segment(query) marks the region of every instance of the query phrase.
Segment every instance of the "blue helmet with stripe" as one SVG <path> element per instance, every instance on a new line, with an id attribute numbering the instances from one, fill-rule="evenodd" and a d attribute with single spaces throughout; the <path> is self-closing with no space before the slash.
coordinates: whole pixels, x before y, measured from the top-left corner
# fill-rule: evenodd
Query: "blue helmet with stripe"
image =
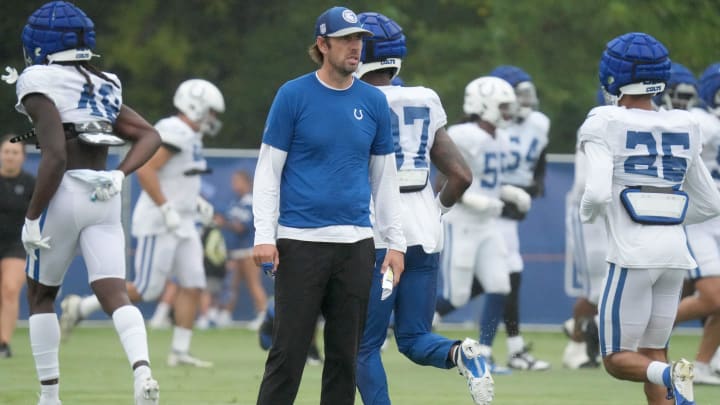
<path id="1" fill-rule="evenodd" d="M 607 92 L 615 96 L 620 96 L 624 94 L 655 94 L 663 91 L 665 84 L 669 79 L 671 64 L 667 48 L 655 38 L 647 34 L 639 32 L 633 32 L 619 36 L 608 42 L 606 48 L 602 54 L 599 66 L 599 76 L 600 82 Z"/>
<path id="2" fill-rule="evenodd" d="M 366 73 L 377 70 L 388 69 L 393 69 L 393 78 L 399 74 L 403 57 L 407 54 L 406 39 L 402 29 L 395 21 L 379 13 L 373 12 L 367 12 L 358 14 L 358 18 L 363 28 L 373 32 L 373 37 L 367 36 L 363 36 L 363 47 L 361 55 L 361 62 L 357 71 L 357 76 L 361 77 Z"/>
<path id="3" fill-rule="evenodd" d="M 92 50 L 95 46 L 95 38 L 94 23 L 81 9 L 70 3 L 63 1 L 53 1 L 43 5 L 30 16 L 22 32 L 22 40 L 25 59 L 27 65 L 40 64 L 56 61 L 66 61 L 89 60 L 93 55 Z"/>
<path id="4" fill-rule="evenodd" d="M 720 62 L 716 62 L 707 67 L 700 77 L 699 84 L 699 94 L 701 99 L 705 104 L 708 109 L 716 115 L 720 117 Z"/>
<path id="5" fill-rule="evenodd" d="M 676 62 L 672 62 L 670 77 L 666 84 L 665 90 L 653 98 L 655 104 L 666 109 L 688 109 L 694 106 L 697 102 L 697 81 L 693 73 L 686 67 Z"/>
<path id="6" fill-rule="evenodd" d="M 501 78 L 508 82 L 513 88 L 517 97 L 517 107 L 514 114 L 520 122 L 529 116 L 531 112 L 537 109 L 539 103 L 535 86 L 530 75 L 525 71 L 519 67 L 510 65 L 500 65 L 491 71 L 489 76 Z"/>

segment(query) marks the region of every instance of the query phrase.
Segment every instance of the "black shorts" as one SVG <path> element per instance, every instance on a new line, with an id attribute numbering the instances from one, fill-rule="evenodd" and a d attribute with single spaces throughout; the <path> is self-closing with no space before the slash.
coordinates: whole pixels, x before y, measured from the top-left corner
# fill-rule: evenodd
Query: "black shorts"
<path id="1" fill-rule="evenodd" d="M 4 240 L 0 239 L 0 259 L 13 258 L 26 259 L 26 253 L 22 244 L 21 240 Z"/>

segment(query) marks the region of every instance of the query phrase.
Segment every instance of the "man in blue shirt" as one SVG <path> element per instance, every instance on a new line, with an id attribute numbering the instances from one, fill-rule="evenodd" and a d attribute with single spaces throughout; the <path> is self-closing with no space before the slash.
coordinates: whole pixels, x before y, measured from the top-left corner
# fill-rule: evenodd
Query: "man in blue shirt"
<path id="1" fill-rule="evenodd" d="M 383 273 L 392 267 L 396 284 L 404 268 L 405 239 L 401 230 L 399 196 L 389 108 L 385 95 L 377 88 L 352 77 L 360 60 L 363 35 L 372 35 L 359 22 L 354 12 L 344 7 L 332 7 L 318 17 L 315 27 L 315 41 L 309 51 L 311 58 L 320 66 L 318 70 L 285 83 L 277 92 L 267 119 L 255 175 L 253 212 L 256 231 L 253 256 L 256 263 L 275 276 L 275 317 L 273 337 L 257 402 L 261 405 L 292 404 L 296 397 L 317 318 L 321 313 L 325 319 L 324 339 L 325 359 L 320 404 L 353 404 L 355 399 L 356 357 L 364 326 L 375 257 L 373 231 L 370 220 L 371 196 L 375 215 L 375 227 L 389 248 L 382 266 Z"/>

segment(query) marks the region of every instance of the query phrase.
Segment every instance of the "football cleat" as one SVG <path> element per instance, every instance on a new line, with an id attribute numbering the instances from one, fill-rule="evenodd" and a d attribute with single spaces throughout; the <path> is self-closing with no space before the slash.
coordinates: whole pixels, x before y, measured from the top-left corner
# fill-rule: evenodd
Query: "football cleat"
<path id="1" fill-rule="evenodd" d="M 5 343 L 0 343 L 0 358 L 8 358 L 12 357 L 12 354 L 11 349 L 9 344 Z"/>
<path id="2" fill-rule="evenodd" d="M 693 388 L 694 370 L 694 365 L 685 359 L 681 359 L 671 364 L 671 374 L 672 388 L 668 388 L 668 399 L 675 398 L 675 405 L 695 405 Z"/>
<path id="3" fill-rule="evenodd" d="M 61 401 L 58 399 L 52 399 L 44 398 L 41 396 L 37 405 L 62 405 Z"/>
<path id="4" fill-rule="evenodd" d="M 563 366 L 570 369 L 593 368 L 599 367 L 598 361 L 589 358 L 587 354 L 586 343 L 582 342 L 569 341 L 563 353 Z"/>
<path id="5" fill-rule="evenodd" d="M 80 306 L 82 299 L 79 295 L 70 294 L 63 299 L 61 303 L 62 314 L 60 318 L 61 336 L 63 341 L 67 340 L 75 327 L 82 319 L 80 312 Z"/>
<path id="6" fill-rule="evenodd" d="M 537 359 L 529 353 L 531 347 L 527 346 L 520 352 L 518 352 L 511 355 L 508 360 L 508 367 L 512 369 L 534 371 L 542 371 L 550 369 L 551 366 L 549 362 Z"/>
<path id="7" fill-rule="evenodd" d="M 490 404 L 494 397 L 494 382 L 490 373 L 490 368 L 486 362 L 485 358 L 482 354 L 482 349 L 480 344 L 474 340 L 466 338 L 455 351 L 455 363 L 460 374 L 466 377 L 469 390 L 475 404 L 480 405 Z"/>
<path id="8" fill-rule="evenodd" d="M 703 385 L 720 385 L 720 376 L 713 372 L 711 368 L 707 363 L 695 362 L 694 367 L 694 384 Z"/>
<path id="9" fill-rule="evenodd" d="M 205 361 L 194 357 L 188 353 L 180 353 L 173 351 L 168 355 L 167 362 L 168 366 L 172 367 L 183 366 L 188 366 L 200 368 L 209 368 L 213 366 L 212 362 Z"/>
<path id="10" fill-rule="evenodd" d="M 134 388 L 135 392 L 134 396 L 135 398 L 135 405 L 155 405 L 159 403 L 159 385 L 157 381 L 150 377 L 136 380 Z"/>

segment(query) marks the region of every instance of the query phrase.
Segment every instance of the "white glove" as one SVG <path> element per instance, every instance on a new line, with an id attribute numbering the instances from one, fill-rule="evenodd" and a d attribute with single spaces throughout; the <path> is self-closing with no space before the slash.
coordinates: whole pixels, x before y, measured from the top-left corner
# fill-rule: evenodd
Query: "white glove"
<path id="1" fill-rule="evenodd" d="M 8 84 L 13 84 L 17 81 L 18 77 L 18 73 L 16 69 L 15 68 L 10 66 L 6 66 L 4 70 L 8 73 L 7 74 L 0 76 L 0 78 Z"/>
<path id="2" fill-rule="evenodd" d="M 50 237 L 42 237 L 40 229 L 40 218 L 32 220 L 32 219 L 25 218 L 25 223 L 22 229 L 21 239 L 26 253 L 34 260 L 38 259 L 34 251 L 41 248 L 50 249 Z"/>
<path id="3" fill-rule="evenodd" d="M 120 170 L 114 170 L 109 172 L 109 178 L 97 186 L 91 196 L 91 201 L 106 201 L 112 198 L 122 190 L 123 181 L 126 175 Z"/>
<path id="4" fill-rule="evenodd" d="M 501 200 L 476 193 L 466 193 L 461 198 L 462 203 L 471 208 L 483 214 L 493 217 L 499 217 L 505 204 Z"/>
<path id="5" fill-rule="evenodd" d="M 202 197 L 198 195 L 197 202 L 197 209 L 198 219 L 202 225 L 207 226 L 212 222 L 214 213 L 214 207 L 206 200 Z"/>
<path id="6" fill-rule="evenodd" d="M 521 188 L 510 185 L 503 185 L 501 188 L 501 198 L 502 200 L 511 202 L 515 204 L 521 213 L 527 213 L 531 207 L 531 196 Z"/>
<path id="7" fill-rule="evenodd" d="M 164 204 L 159 207 L 162 214 L 164 222 L 166 227 L 169 231 L 173 231 L 179 227 L 181 220 L 179 213 L 173 208 L 169 202 L 165 202 Z"/>

